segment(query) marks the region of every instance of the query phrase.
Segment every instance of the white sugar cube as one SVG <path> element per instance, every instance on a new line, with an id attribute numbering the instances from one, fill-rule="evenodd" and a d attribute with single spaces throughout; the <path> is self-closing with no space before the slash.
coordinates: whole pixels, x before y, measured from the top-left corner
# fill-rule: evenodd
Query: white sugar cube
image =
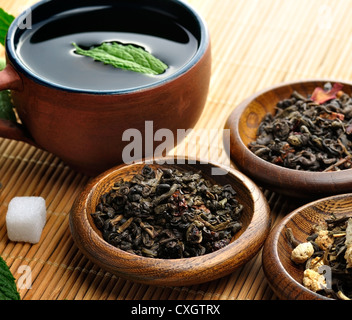
<path id="1" fill-rule="evenodd" d="M 6 222 L 8 238 L 12 241 L 38 243 L 40 239 L 46 220 L 46 206 L 45 201 L 42 197 L 28 196 L 24 196 L 20 197 L 15 197 L 9 202 L 6 218 Z"/>

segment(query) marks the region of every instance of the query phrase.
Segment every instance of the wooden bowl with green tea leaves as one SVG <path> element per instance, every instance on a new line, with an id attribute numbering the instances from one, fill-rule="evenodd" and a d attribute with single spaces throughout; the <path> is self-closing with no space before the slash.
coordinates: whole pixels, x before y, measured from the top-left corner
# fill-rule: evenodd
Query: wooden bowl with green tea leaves
<path id="1" fill-rule="evenodd" d="M 166 163 L 157 158 L 152 161 L 117 166 L 96 177 L 88 184 L 77 198 L 70 213 L 70 228 L 74 241 L 84 255 L 103 269 L 125 279 L 145 284 L 161 286 L 185 286 L 210 281 L 227 275 L 247 262 L 256 255 L 262 246 L 270 230 L 270 211 L 265 198 L 261 191 L 251 180 L 236 170 L 215 164 L 186 159 L 182 164 L 169 158 Z"/>
<path id="2" fill-rule="evenodd" d="M 291 82 L 275 85 L 254 94 L 245 100 L 235 108 L 228 118 L 225 127 L 230 130 L 224 137 L 230 145 L 230 155 L 236 166 L 261 186 L 290 197 L 315 198 L 341 193 L 347 193 L 352 191 L 351 177 L 352 173 L 352 102 L 351 98 L 352 84 L 348 83 L 322 79 Z"/>
<path id="3" fill-rule="evenodd" d="M 346 299 L 347 294 L 351 300 L 352 278 L 351 269 L 346 267 L 345 255 L 350 243 L 346 244 L 346 222 L 352 232 L 352 193 L 327 197 L 308 203 L 293 211 L 284 218 L 273 228 L 265 242 L 262 253 L 263 269 L 266 277 L 273 290 L 280 299 L 287 300 L 319 300 Z M 314 243 L 314 251 L 303 250 L 296 245 L 305 244 L 309 242 Z M 292 253 L 294 249 L 298 252 Z"/>

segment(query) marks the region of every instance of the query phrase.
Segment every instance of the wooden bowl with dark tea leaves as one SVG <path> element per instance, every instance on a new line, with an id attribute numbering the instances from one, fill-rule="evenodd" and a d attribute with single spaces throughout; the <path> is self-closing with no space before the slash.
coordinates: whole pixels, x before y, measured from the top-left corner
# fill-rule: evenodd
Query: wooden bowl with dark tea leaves
<path id="1" fill-rule="evenodd" d="M 74 241 L 83 254 L 103 269 L 117 276 L 136 282 L 152 285 L 184 286 L 210 281 L 227 275 L 247 262 L 259 252 L 270 230 L 270 211 L 266 200 L 260 189 L 246 176 L 234 169 L 223 167 L 213 163 L 186 160 L 183 164 L 169 162 L 162 164 L 158 159 L 151 161 L 117 166 L 91 180 L 77 198 L 70 213 L 70 228 Z M 207 180 L 212 188 L 204 187 L 203 179 Z M 193 195 L 192 190 L 203 195 L 197 198 Z M 191 174 L 186 182 L 185 171 Z M 227 232 L 231 222 L 232 235 Z M 175 185 L 183 185 L 182 189 L 175 189 Z M 182 178 L 175 174 L 175 172 L 182 172 Z M 222 170 L 220 174 L 213 174 L 217 170 Z M 229 218 L 228 214 L 236 218 Z M 215 191 L 220 186 L 220 191 Z M 110 217 L 104 220 L 110 213 Z"/>
<path id="2" fill-rule="evenodd" d="M 352 217 L 352 194 L 342 194 L 319 199 L 304 205 L 290 213 L 276 225 L 270 233 L 265 243 L 262 254 L 263 268 L 266 277 L 273 290 L 280 299 L 287 300 L 329 300 L 334 299 L 327 296 L 321 291 L 314 292 L 303 285 L 303 276 L 305 264 L 296 263 L 291 260 L 291 255 L 293 248 L 287 235 L 287 230 L 290 229 L 293 236 L 298 242 L 303 243 L 309 241 L 306 239 L 314 233 L 313 228 L 316 225 L 330 219 L 334 216 L 338 219 L 344 217 Z"/>
<path id="3" fill-rule="evenodd" d="M 352 133 L 351 116 L 352 104 L 350 100 L 352 89 L 352 84 L 330 80 L 306 80 L 275 85 L 252 95 L 236 107 L 230 115 L 225 125 L 226 129 L 224 139 L 230 146 L 230 155 L 236 166 L 243 172 L 261 186 L 291 197 L 309 198 L 314 199 L 341 193 L 348 193 L 352 191 L 351 149 L 352 143 Z M 346 106 L 346 114 L 341 114 L 341 106 L 337 98 L 344 94 Z M 332 139 L 330 134 L 337 138 Z M 255 148 L 249 146 L 255 144 Z"/>

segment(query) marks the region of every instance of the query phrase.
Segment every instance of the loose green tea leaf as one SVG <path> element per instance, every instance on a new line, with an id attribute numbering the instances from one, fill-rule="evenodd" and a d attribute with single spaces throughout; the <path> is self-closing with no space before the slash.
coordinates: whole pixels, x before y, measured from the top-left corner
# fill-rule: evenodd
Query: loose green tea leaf
<path id="1" fill-rule="evenodd" d="M 5 261 L 0 257 L 0 300 L 20 300 L 20 296 L 17 290 L 15 280 Z"/>
<path id="2" fill-rule="evenodd" d="M 6 12 L 1 8 L 0 9 L 0 43 L 3 45 L 5 45 L 5 40 L 8 29 L 15 17 L 11 15 Z"/>
<path id="3" fill-rule="evenodd" d="M 151 74 L 155 75 L 163 73 L 168 67 L 167 65 L 143 49 L 132 45 L 123 45 L 115 42 L 109 43 L 104 42 L 100 46 L 85 50 L 81 48 L 75 43 L 72 44 L 76 49 L 76 53 L 82 55 L 90 57 L 105 64 L 109 64 L 117 68 L 133 71 L 146 74 Z"/>

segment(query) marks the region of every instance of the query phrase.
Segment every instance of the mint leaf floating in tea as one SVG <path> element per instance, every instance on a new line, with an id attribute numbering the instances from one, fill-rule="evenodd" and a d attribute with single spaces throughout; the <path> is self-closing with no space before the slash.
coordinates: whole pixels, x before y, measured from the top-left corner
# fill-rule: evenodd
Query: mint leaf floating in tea
<path id="1" fill-rule="evenodd" d="M 82 55 L 90 57 L 96 60 L 115 67 L 145 74 L 157 75 L 163 73 L 168 67 L 167 65 L 140 47 L 137 47 L 131 44 L 125 45 L 115 42 L 109 43 L 105 42 L 100 45 L 87 50 L 81 48 L 74 42 L 73 45 L 76 49 L 76 53 Z"/>
<path id="2" fill-rule="evenodd" d="M 20 300 L 20 296 L 17 290 L 15 280 L 5 261 L 0 257 L 0 300 Z"/>
<path id="3" fill-rule="evenodd" d="M 0 9 L 0 43 L 3 45 L 5 45 L 5 40 L 8 29 L 11 24 L 15 18 L 15 17 L 10 14 L 9 14 L 6 12 L 1 8 Z"/>

